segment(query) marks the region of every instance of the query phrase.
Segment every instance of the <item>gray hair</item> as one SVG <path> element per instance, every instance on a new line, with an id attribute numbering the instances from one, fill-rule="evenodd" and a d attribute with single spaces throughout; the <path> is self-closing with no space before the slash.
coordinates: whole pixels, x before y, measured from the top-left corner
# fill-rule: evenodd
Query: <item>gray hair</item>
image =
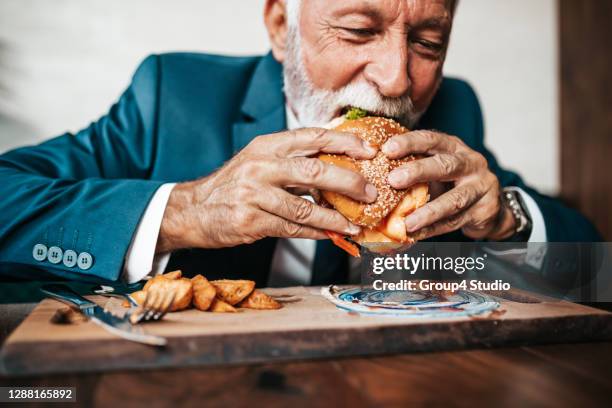
<path id="1" fill-rule="evenodd" d="M 299 18 L 301 5 L 301 0 L 285 0 L 286 15 L 287 17 L 287 23 L 289 27 L 297 27 L 299 22 Z"/>

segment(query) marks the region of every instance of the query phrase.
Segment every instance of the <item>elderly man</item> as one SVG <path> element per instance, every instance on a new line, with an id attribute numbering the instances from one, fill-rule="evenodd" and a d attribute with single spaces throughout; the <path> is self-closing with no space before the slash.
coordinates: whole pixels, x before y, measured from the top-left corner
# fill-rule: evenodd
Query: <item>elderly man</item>
<path id="1" fill-rule="evenodd" d="M 454 0 L 351 0 L 336 2 L 321 0 L 267 0 L 264 16 L 273 52 L 263 57 L 234 58 L 199 54 L 171 54 L 151 56 L 140 65 L 128 89 L 106 115 L 79 133 L 63 135 L 37 146 L 14 150 L 0 157 L 0 238 L 0 258 L 7 272 L 27 277 L 33 267 L 67 278 L 136 281 L 171 267 L 212 277 L 248 277 L 263 285 L 320 284 L 345 280 L 348 263 L 344 254 L 326 241 L 322 229 L 353 235 L 360 230 L 335 211 L 317 206 L 299 195 L 312 188 L 340 192 L 366 203 L 375 200 L 378 191 L 357 173 L 325 164 L 312 156 L 320 152 L 344 153 L 357 158 L 373 157 L 375 150 L 355 136 L 320 128 L 350 105 L 397 119 L 414 131 L 392 138 L 380 149 L 392 159 L 418 152 L 428 156 L 391 172 L 388 183 L 400 189 L 422 181 L 431 182 L 435 199 L 406 218 L 406 229 L 421 239 L 466 240 L 596 241 L 597 233 L 581 215 L 527 187 L 516 174 L 501 169 L 483 143 L 483 123 L 476 96 L 465 82 L 441 77 L 456 4 Z"/>

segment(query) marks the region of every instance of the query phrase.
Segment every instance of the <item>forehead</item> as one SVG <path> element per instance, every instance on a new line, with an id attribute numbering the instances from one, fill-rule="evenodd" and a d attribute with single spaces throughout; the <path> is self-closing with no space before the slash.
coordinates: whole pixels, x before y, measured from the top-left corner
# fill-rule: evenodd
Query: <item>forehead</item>
<path id="1" fill-rule="evenodd" d="M 323 18 L 341 18 L 353 16 L 364 17 L 377 22 L 389 24 L 395 22 L 410 24 L 424 20 L 430 20 L 431 22 L 450 23 L 451 17 L 451 8 L 452 0 L 346 0 L 340 1 L 318 0 L 302 0 L 304 11 L 309 14 Z"/>

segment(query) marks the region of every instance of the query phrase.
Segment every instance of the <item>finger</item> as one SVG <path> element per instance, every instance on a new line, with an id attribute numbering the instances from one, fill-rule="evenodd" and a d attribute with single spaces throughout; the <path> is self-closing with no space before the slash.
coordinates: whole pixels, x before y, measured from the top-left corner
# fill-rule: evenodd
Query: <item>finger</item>
<path id="1" fill-rule="evenodd" d="M 502 208 L 499 195 L 496 191 L 490 190 L 485 196 L 469 209 L 471 222 L 465 225 L 462 230 L 465 235 L 474 239 L 482 239 L 488 237 L 491 231 L 498 225 L 501 220 L 502 212 Z"/>
<path id="2" fill-rule="evenodd" d="M 438 182 L 434 181 L 429 183 L 429 191 L 430 199 L 433 200 L 453 188 L 454 188 L 454 183 L 450 182 Z"/>
<path id="3" fill-rule="evenodd" d="M 468 212 L 464 211 L 431 225 L 421 229 L 412 235 L 418 241 L 433 237 L 449 233 L 454 231 L 460 229 L 470 221 L 470 217 Z"/>
<path id="4" fill-rule="evenodd" d="M 394 136 L 387 141 L 381 148 L 381 151 L 390 158 L 397 159 L 404 157 L 408 155 L 418 153 L 429 154 L 452 153 L 462 146 L 463 142 L 458 138 L 434 131 L 418 130 Z"/>
<path id="5" fill-rule="evenodd" d="M 300 187 L 290 187 L 292 188 L 287 188 L 287 191 L 291 194 L 298 196 L 312 195 L 313 192 L 317 190 L 313 189 L 311 189 Z"/>
<path id="6" fill-rule="evenodd" d="M 474 239 L 484 239 L 488 237 L 491 231 L 495 227 L 495 223 L 491 222 L 491 223 L 476 225 L 467 225 L 462 228 L 462 232 L 468 237 Z"/>
<path id="7" fill-rule="evenodd" d="M 257 218 L 256 224 L 257 222 L 256 230 L 261 231 L 262 234 L 267 237 L 292 238 L 299 238 L 319 240 L 328 238 L 324 231 L 305 225 L 296 223 L 261 210 L 261 214 Z"/>
<path id="8" fill-rule="evenodd" d="M 360 231 L 359 227 L 350 223 L 348 220 L 335 210 L 327 209 L 319 206 L 306 199 L 290 194 L 282 189 L 276 188 L 269 193 L 264 199 L 258 200 L 259 207 L 267 212 L 281 217 L 289 221 L 323 230 L 331 230 L 342 234 L 353 235 L 357 235 Z"/>
<path id="9" fill-rule="evenodd" d="M 483 194 L 475 184 L 467 184 L 466 185 L 457 187 L 443 194 L 439 197 L 419 208 L 405 218 L 406 227 L 408 232 L 414 232 L 460 213 L 473 205 Z"/>
<path id="10" fill-rule="evenodd" d="M 304 128 L 283 132 L 273 135 L 274 146 L 274 151 L 278 157 L 302 157 L 311 156 L 321 152 L 325 153 L 344 154 L 357 159 L 369 159 L 375 156 L 377 149 L 356 135 L 320 128 Z"/>
<path id="11" fill-rule="evenodd" d="M 466 166 L 465 159 L 462 155 L 456 154 L 437 154 L 433 156 L 411 161 L 395 169 L 389 173 L 388 181 L 391 186 L 398 189 L 405 189 L 419 182 L 440 181 L 452 181 L 463 175 Z"/>
<path id="12" fill-rule="evenodd" d="M 356 200 L 367 203 L 375 201 L 377 196 L 376 188 L 371 184 L 359 173 L 333 165 L 324 162 L 316 158 L 312 158 L 298 157 L 300 158 L 286 159 L 277 162 L 279 166 L 270 173 L 271 183 L 285 187 L 290 187 L 313 188 L 328 191 L 334 191 L 350 197 Z"/>

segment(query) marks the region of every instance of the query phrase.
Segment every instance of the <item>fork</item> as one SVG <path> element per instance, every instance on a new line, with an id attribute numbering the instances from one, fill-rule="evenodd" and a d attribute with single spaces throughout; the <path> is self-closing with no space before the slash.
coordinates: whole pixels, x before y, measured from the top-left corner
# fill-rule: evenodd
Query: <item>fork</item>
<path id="1" fill-rule="evenodd" d="M 170 291 L 164 291 L 161 294 L 156 291 L 154 293 L 146 292 L 145 298 L 141 306 L 130 295 L 116 291 L 112 286 L 100 285 L 93 288 L 93 292 L 102 296 L 119 298 L 127 300 L 131 306 L 128 312 L 131 324 L 136 324 L 143 321 L 154 321 L 162 319 L 172 306 L 174 299 L 174 294 Z"/>
<path id="2" fill-rule="evenodd" d="M 116 292 L 114 287 L 105 285 L 99 285 L 92 288 L 93 293 L 107 297 L 111 297 L 120 298 L 128 301 L 129 305 L 133 307 L 137 307 L 138 303 L 128 294 L 117 291 Z"/>
<path id="3" fill-rule="evenodd" d="M 152 292 L 146 292 L 145 298 L 142 304 L 130 309 L 129 314 L 129 319 L 132 324 L 136 324 L 142 322 L 161 320 L 171 308 L 173 304 L 175 295 L 174 291 L 154 291 Z"/>

